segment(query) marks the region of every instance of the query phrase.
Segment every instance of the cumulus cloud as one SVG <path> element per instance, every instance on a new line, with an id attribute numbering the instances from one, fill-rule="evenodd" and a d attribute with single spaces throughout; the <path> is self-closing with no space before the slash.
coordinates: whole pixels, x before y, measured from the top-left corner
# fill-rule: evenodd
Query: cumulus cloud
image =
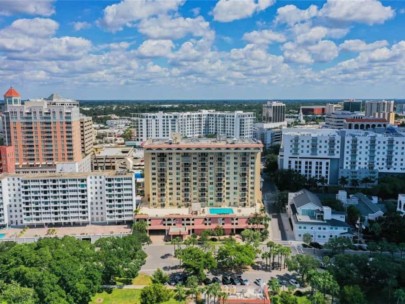
<path id="1" fill-rule="evenodd" d="M 274 4 L 276 0 L 219 0 L 213 10 L 214 21 L 225 22 L 229 22 L 249 17 L 255 13 L 266 9 Z"/>
<path id="2" fill-rule="evenodd" d="M 344 51 L 361 52 L 374 50 L 378 48 L 384 47 L 388 45 L 388 43 L 386 40 L 382 40 L 376 41 L 372 43 L 367 44 L 367 43 L 363 41 L 358 39 L 353 39 L 355 40 L 346 40 L 341 44 L 339 46 L 340 49 Z"/>
<path id="3" fill-rule="evenodd" d="M 320 11 L 320 16 L 324 17 L 333 21 L 342 22 L 351 22 L 364 23 L 370 25 L 383 23 L 387 20 L 391 19 L 395 14 L 394 10 L 389 6 L 384 6 L 379 0 L 358 0 L 354 1 L 348 0 L 328 0 Z"/>
<path id="4" fill-rule="evenodd" d="M 133 22 L 145 19 L 172 11 L 176 11 L 184 2 L 186 0 L 167 0 L 163 1 L 153 0 L 139 0 L 135 1 L 131 0 L 123 0 L 119 3 L 108 6 L 104 9 L 103 19 L 99 20 L 99 24 L 109 30 L 114 32 L 122 29 L 124 26 L 129 25 Z"/>
<path id="5" fill-rule="evenodd" d="M 338 48 L 335 43 L 329 40 L 323 40 L 314 45 L 309 46 L 308 49 L 311 53 L 313 59 L 317 62 L 326 62 L 330 61 L 334 59 L 338 56 L 339 53 Z"/>
<path id="6" fill-rule="evenodd" d="M 85 29 L 87 29 L 91 27 L 91 24 L 89 22 L 85 22 L 79 21 L 77 22 L 73 22 L 73 27 L 75 31 L 79 31 Z"/>
<path id="7" fill-rule="evenodd" d="M 182 38 L 187 35 L 190 34 L 196 37 L 201 37 L 207 35 L 212 34 L 208 22 L 204 20 L 201 16 L 194 18 L 173 17 L 165 15 L 160 16 L 151 18 L 141 21 L 138 27 L 138 31 L 143 34 L 150 38 L 157 39 L 178 39 Z"/>
<path id="8" fill-rule="evenodd" d="M 53 59 L 58 60 L 75 58 L 79 57 L 91 48 L 91 42 L 85 39 L 73 37 L 61 37 L 59 38 L 53 37 L 59 26 L 54 20 L 43 18 L 35 18 L 33 19 L 19 19 L 15 21 L 8 27 L 0 30 L 0 50 L 4 51 L 6 58 L 13 59 L 36 60 L 41 60 L 45 58 L 51 60 Z"/>
<path id="9" fill-rule="evenodd" d="M 277 23 L 282 23 L 287 24 L 291 26 L 297 23 L 298 23 L 309 20 L 314 17 L 317 16 L 318 12 L 318 7 L 314 5 L 312 5 L 307 9 L 303 10 L 299 9 L 294 5 L 287 5 L 277 9 L 277 15 L 275 19 L 276 24 Z"/>
<path id="10" fill-rule="evenodd" d="M 0 3 L 0 15 L 4 15 L 25 14 L 30 15 L 49 16 L 54 14 L 54 0 L 29 1 L 25 0 L 2 0 Z"/>
<path id="11" fill-rule="evenodd" d="M 286 42 L 282 47 L 284 57 L 287 62 L 297 63 L 302 64 L 312 64 L 313 60 L 310 53 L 304 48 L 292 42 Z"/>
<path id="12" fill-rule="evenodd" d="M 162 40 L 146 40 L 142 43 L 138 49 L 138 55 L 145 58 L 150 57 L 169 57 L 174 46 L 173 42 L 170 40 L 164 39 L 160 39 Z"/>
<path id="13" fill-rule="evenodd" d="M 296 41 L 301 44 L 304 43 L 315 43 L 326 37 L 326 36 L 328 32 L 327 28 L 321 26 L 317 26 L 312 28 L 311 29 L 310 27 L 308 31 L 302 33 L 296 37 Z"/>
<path id="14" fill-rule="evenodd" d="M 253 44 L 264 44 L 266 45 L 275 42 L 281 43 L 286 41 L 286 37 L 283 34 L 275 32 L 271 30 L 264 30 L 260 31 L 255 31 L 243 34 L 243 40 L 247 41 Z"/>

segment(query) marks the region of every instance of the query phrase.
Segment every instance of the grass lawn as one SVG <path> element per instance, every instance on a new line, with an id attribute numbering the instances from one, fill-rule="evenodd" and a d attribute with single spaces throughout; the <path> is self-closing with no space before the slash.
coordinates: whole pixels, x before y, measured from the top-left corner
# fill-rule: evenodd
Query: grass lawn
<path id="1" fill-rule="evenodd" d="M 92 302 L 89 304 L 140 304 L 140 298 L 141 290 L 131 289 L 114 289 L 112 293 L 105 292 L 99 293 L 94 296 Z M 179 302 L 173 299 L 168 301 L 161 304 L 180 304 L 185 302 Z"/>
<path id="2" fill-rule="evenodd" d="M 135 285 L 148 285 L 152 284 L 152 281 L 150 276 L 143 273 L 139 273 L 139 275 L 135 278 L 132 280 L 132 284 Z"/>

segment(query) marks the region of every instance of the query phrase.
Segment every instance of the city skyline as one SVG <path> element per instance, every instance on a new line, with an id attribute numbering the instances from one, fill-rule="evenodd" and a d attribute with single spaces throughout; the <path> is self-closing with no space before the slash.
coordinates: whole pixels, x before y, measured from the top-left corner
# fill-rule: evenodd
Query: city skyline
<path id="1" fill-rule="evenodd" d="M 166 1 L 127 0 L 117 1 L 62 1 L 46 0 L 27 3 L 21 0 L 7 1 L 0 2 L 0 61 L 2 65 L 2 87 L 17 87 L 23 96 L 33 98 L 42 97 L 54 91 L 76 99 L 278 99 L 317 98 L 404 98 L 403 86 L 405 59 L 405 41 L 398 30 L 405 22 L 405 5 L 398 1 L 363 0 L 359 1 L 330 0 L 324 1 L 225 0 L 213 1 L 170 0 Z"/>

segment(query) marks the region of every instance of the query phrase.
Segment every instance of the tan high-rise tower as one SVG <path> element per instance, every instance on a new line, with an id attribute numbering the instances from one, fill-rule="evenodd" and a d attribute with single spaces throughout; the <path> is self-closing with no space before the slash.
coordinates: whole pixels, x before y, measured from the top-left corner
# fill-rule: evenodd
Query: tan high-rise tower
<path id="1" fill-rule="evenodd" d="M 20 168 L 51 167 L 60 162 L 78 161 L 82 159 L 81 146 L 80 116 L 78 102 L 73 100 L 65 99 L 53 94 L 48 99 L 31 100 L 22 104 L 20 95 L 15 89 L 11 88 L 4 94 L 5 107 L 2 115 L 4 127 L 4 139 L 5 145 L 14 146 L 15 154 L 16 169 Z"/>

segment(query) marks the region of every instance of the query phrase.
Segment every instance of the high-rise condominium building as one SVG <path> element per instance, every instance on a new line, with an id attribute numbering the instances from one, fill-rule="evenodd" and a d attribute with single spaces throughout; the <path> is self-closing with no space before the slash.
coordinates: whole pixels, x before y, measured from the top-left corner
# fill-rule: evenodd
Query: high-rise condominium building
<path id="1" fill-rule="evenodd" d="M 380 100 L 382 101 L 366 101 L 365 106 L 365 112 L 366 116 L 370 117 L 381 118 L 386 120 L 391 124 L 393 124 L 395 119 L 394 105 L 394 101 Z"/>
<path id="2" fill-rule="evenodd" d="M 162 140 L 149 140 L 144 144 L 145 162 L 145 203 L 154 208 L 187 207 L 194 203 L 201 204 L 201 207 L 221 207 L 225 206 L 236 207 L 254 207 L 261 202 L 260 179 L 260 156 L 263 145 L 259 142 L 252 139 L 227 140 L 205 139 L 179 139 L 176 134 L 173 140 L 166 141 Z"/>
<path id="3" fill-rule="evenodd" d="M 308 177 L 325 178 L 329 184 L 338 184 L 340 177 L 345 177 L 347 181 L 360 183 L 366 178 L 376 181 L 379 173 L 400 174 L 405 174 L 405 134 L 393 128 L 389 128 L 376 131 L 354 130 L 308 129 L 284 129 L 279 158 L 279 168 L 284 169 L 293 169 Z"/>
<path id="4" fill-rule="evenodd" d="M 356 100 L 347 100 L 343 101 L 343 111 L 355 112 L 359 112 L 362 111 L 362 101 Z"/>
<path id="5" fill-rule="evenodd" d="M 263 104 L 263 112 L 262 110 L 263 123 L 273 123 L 284 122 L 285 120 L 286 105 L 284 103 L 280 102 L 272 101 L 268 101 L 267 103 Z"/>
<path id="6" fill-rule="evenodd" d="M 91 173 L 78 173 L 56 174 L 12 175 L 6 174 L 0 175 L 0 225 L 23 226 L 30 226 L 56 224 L 61 225 L 103 223 L 122 223 L 133 219 L 133 212 L 136 207 L 135 181 L 133 174 L 123 174 L 116 172 L 95 172 Z"/>
<path id="7" fill-rule="evenodd" d="M 15 89 L 11 88 L 4 94 L 4 111 L 2 115 L 4 131 L 4 139 L 5 145 L 14 147 L 15 151 L 15 162 L 16 168 L 54 167 L 59 162 L 73 162 L 82 160 L 81 129 L 79 107 L 77 101 L 61 98 L 57 95 L 53 94 L 46 99 L 32 100 L 26 102 L 22 104 L 20 95 Z"/>
<path id="8" fill-rule="evenodd" d="M 135 131 L 135 141 L 138 145 L 149 139 L 169 139 L 173 133 L 179 133 L 185 137 L 201 137 L 211 135 L 229 138 L 252 138 L 253 134 L 253 130 L 254 114 L 250 112 L 244 112 L 240 111 L 232 112 L 218 112 L 211 110 L 203 110 L 196 112 L 150 113 L 135 114 L 133 118 Z"/>
<path id="9" fill-rule="evenodd" d="M 92 153 L 93 152 L 94 136 L 94 131 L 92 117 L 82 116 L 80 118 L 81 145 L 81 152 L 83 157 Z"/>

